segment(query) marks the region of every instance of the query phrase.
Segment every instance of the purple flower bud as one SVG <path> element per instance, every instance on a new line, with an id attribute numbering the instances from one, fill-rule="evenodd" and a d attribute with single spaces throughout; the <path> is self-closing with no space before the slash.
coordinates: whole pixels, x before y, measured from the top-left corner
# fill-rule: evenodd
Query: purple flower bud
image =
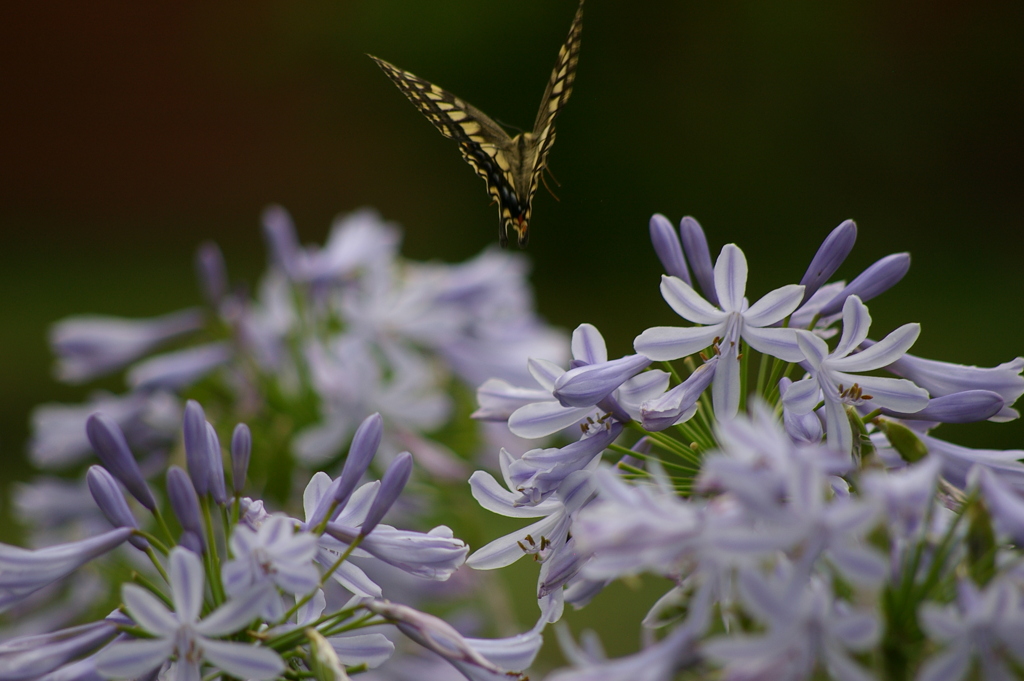
<path id="1" fill-rule="evenodd" d="M 322 522 L 331 506 L 335 505 L 335 513 L 339 512 L 346 502 L 367 469 L 374 456 L 382 438 L 383 430 L 383 419 L 378 412 L 367 417 L 360 425 L 353 438 L 341 475 L 335 479 L 322 497 L 313 515 L 308 521 L 309 527 L 315 527 Z"/>
<path id="2" fill-rule="evenodd" d="M 681 279 L 691 286 L 691 279 L 677 234 L 668 219 L 660 214 L 654 214 L 650 220 L 650 235 L 655 251 L 667 274 Z"/>
<path id="3" fill-rule="evenodd" d="M 865 302 L 879 295 L 898 283 L 909 270 L 910 262 L 910 253 L 897 253 L 882 258 L 866 269 L 851 282 L 834 298 L 828 303 L 823 306 L 819 313 L 820 317 L 827 317 L 842 310 L 847 298 L 852 295 L 856 295 Z"/>
<path id="4" fill-rule="evenodd" d="M 205 241 L 199 248 L 196 254 L 196 269 L 201 288 L 206 298 L 210 304 L 216 307 L 226 295 L 228 286 L 228 279 L 223 255 L 217 244 L 211 241 Z"/>
<path id="5" fill-rule="evenodd" d="M 139 525 L 128 506 L 123 494 L 114 478 L 102 466 L 94 465 L 88 469 L 86 476 L 86 482 L 92 496 L 103 514 L 114 527 L 126 527 L 138 529 Z M 133 534 L 128 540 L 138 549 L 145 550 L 149 547 L 149 543 L 144 537 Z"/>
<path id="6" fill-rule="evenodd" d="M 300 246 L 298 242 L 294 225 L 288 212 L 282 207 L 278 205 L 270 205 L 263 212 L 262 219 L 265 237 L 274 263 L 281 268 L 289 279 L 296 280 L 299 274 Z"/>
<path id="7" fill-rule="evenodd" d="M 881 410 L 884 415 L 909 420 L 915 420 L 945 423 L 969 423 L 986 420 L 1000 412 L 1004 405 L 1003 398 L 996 392 L 985 390 L 969 390 L 931 399 L 926 407 L 919 412 L 909 413 L 901 413 L 885 408 Z"/>
<path id="8" fill-rule="evenodd" d="M 202 496 L 208 494 L 210 483 L 209 456 L 207 451 L 208 447 L 205 414 L 200 404 L 193 400 L 189 400 L 184 411 L 183 429 L 187 468 L 195 490 L 198 495 Z"/>
<path id="9" fill-rule="evenodd" d="M 247 425 L 239 422 L 234 430 L 231 442 L 232 476 L 233 491 L 237 497 L 244 488 L 250 459 L 252 442 L 251 433 Z"/>
<path id="10" fill-rule="evenodd" d="M 624 382 L 650 365 L 651 360 L 641 355 L 634 354 L 612 361 L 570 369 L 555 381 L 553 394 L 564 407 L 587 407 L 595 405 L 610 394 Z"/>
<path id="11" fill-rule="evenodd" d="M 203 527 L 198 497 L 188 474 L 178 466 L 170 466 L 166 476 L 166 490 L 170 505 L 184 531 L 195 533 L 202 541 L 203 535 Z"/>
<path id="12" fill-rule="evenodd" d="M 218 436 L 212 425 L 206 422 L 207 452 L 209 459 L 209 492 L 217 504 L 224 506 L 227 500 L 223 457 Z"/>
<path id="13" fill-rule="evenodd" d="M 717 306 L 719 302 L 715 285 L 713 266 L 706 238 L 700 225 L 693 217 L 687 216 L 680 221 L 680 233 L 683 249 L 687 259 L 693 269 L 693 276 L 700 288 L 705 299 Z"/>
<path id="14" fill-rule="evenodd" d="M 388 468 L 381 481 L 380 487 L 361 526 L 360 534 L 364 536 L 370 533 L 377 525 L 398 498 L 409 479 L 413 466 L 412 455 L 408 452 L 402 452 L 395 459 Z"/>
<path id="15" fill-rule="evenodd" d="M 125 486 L 132 495 L 146 508 L 151 511 L 156 510 L 156 503 L 129 448 L 120 427 L 111 419 L 100 412 L 90 416 L 86 423 L 86 433 L 91 445 L 106 469 Z"/>
<path id="16" fill-rule="evenodd" d="M 857 234 L 856 223 L 852 220 L 845 220 L 828 235 L 819 248 L 800 282 L 805 288 L 804 295 L 801 303 L 809 299 L 835 272 L 846 258 L 854 246 Z"/>
<path id="17" fill-rule="evenodd" d="M 659 431 L 674 425 L 689 412 L 693 409 L 701 395 L 713 380 L 719 357 L 715 356 L 699 367 L 682 383 L 655 399 L 644 403 L 641 407 L 641 417 L 643 428 L 652 431 Z"/>
<path id="18" fill-rule="evenodd" d="M 204 552 L 204 544 L 200 534 L 190 531 L 184 531 L 179 538 L 178 545 L 197 555 L 202 556 Z"/>

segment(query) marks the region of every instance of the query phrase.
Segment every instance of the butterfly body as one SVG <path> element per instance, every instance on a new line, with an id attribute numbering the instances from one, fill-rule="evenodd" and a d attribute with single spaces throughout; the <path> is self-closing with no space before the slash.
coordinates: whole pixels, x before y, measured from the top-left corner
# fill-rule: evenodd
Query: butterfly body
<path id="1" fill-rule="evenodd" d="M 524 249 L 528 242 L 532 199 L 546 164 L 547 155 L 555 139 L 554 120 L 571 93 L 579 53 L 582 12 L 581 0 L 567 39 L 560 51 L 541 104 L 533 130 L 510 137 L 503 128 L 481 111 L 446 90 L 378 58 L 370 56 L 426 118 L 445 136 L 456 141 L 464 158 L 485 181 L 489 193 L 499 207 L 499 243 L 505 248 L 509 229 L 516 233 L 519 246 Z"/>

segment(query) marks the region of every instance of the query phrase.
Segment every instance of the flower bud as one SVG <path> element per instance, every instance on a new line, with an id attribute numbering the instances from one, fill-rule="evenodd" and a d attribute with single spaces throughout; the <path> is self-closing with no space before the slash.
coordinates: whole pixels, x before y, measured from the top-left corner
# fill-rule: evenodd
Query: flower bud
<path id="1" fill-rule="evenodd" d="M 855 295 L 865 302 L 879 295 L 898 283 L 909 270 L 910 262 L 910 253 L 897 253 L 882 258 L 866 269 L 851 282 L 834 298 L 822 307 L 819 313 L 820 317 L 827 317 L 842 310 L 846 300 L 850 295 Z"/>
<path id="2" fill-rule="evenodd" d="M 835 272 L 846 258 L 852 249 L 856 240 L 857 232 L 856 225 L 853 220 L 846 220 L 833 230 L 826 238 L 816 253 L 803 277 L 799 283 L 805 287 L 804 295 L 801 302 L 807 301 Z"/>
<path id="3" fill-rule="evenodd" d="M 388 468 L 381 481 L 380 487 L 361 526 L 360 533 L 365 536 L 373 530 L 398 498 L 409 479 L 413 466 L 412 455 L 408 452 L 402 452 L 395 459 Z"/>
<path id="4" fill-rule="evenodd" d="M 232 475 L 232 482 L 233 490 L 236 496 L 240 495 L 244 487 L 250 460 L 252 440 L 251 432 L 246 424 L 238 423 L 233 433 L 231 443 Z"/>
<path id="5" fill-rule="evenodd" d="M 660 214 L 656 214 L 651 217 L 649 225 L 651 239 L 656 253 L 663 266 L 666 274 L 680 278 L 688 284 L 692 285 L 691 279 L 677 234 L 668 219 Z"/>
<path id="6" fill-rule="evenodd" d="M 86 476 L 87 485 L 92 496 L 103 514 L 114 527 L 128 527 L 136 530 L 139 526 L 114 478 L 102 466 L 94 465 L 88 469 Z M 145 550 L 149 547 L 149 543 L 144 537 L 133 534 L 128 540 L 138 549 Z"/>
<path id="7" fill-rule="evenodd" d="M 681 221 L 679 230 L 683 249 L 687 260 L 693 269 L 693 278 L 699 286 L 705 299 L 717 306 L 719 302 L 715 285 L 714 272 L 706 237 L 699 223 L 692 217 L 686 216 Z"/>
<path id="8" fill-rule="evenodd" d="M 125 486 L 132 495 L 146 508 L 151 511 L 156 510 L 156 502 L 128 446 L 123 433 L 117 423 L 102 413 L 97 413 L 90 416 L 86 423 L 86 433 L 90 443 L 106 469 Z"/>

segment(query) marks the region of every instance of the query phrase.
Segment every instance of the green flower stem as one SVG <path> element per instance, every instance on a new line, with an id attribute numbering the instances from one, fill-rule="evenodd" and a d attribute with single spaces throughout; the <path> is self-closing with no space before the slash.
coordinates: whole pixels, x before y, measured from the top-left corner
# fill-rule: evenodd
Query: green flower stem
<path id="1" fill-rule="evenodd" d="M 613 443 L 607 448 L 619 453 L 641 459 L 658 461 L 663 467 L 680 469 L 691 473 L 695 473 L 699 471 L 699 467 L 690 466 L 683 464 L 666 461 L 659 457 L 646 454 L 629 449 L 623 446 Z M 644 475 L 645 472 L 640 469 L 632 469 Z M 619 467 L 626 468 L 632 468 L 627 465 Z"/>
<path id="2" fill-rule="evenodd" d="M 146 539 L 151 545 L 150 550 L 154 547 L 163 555 L 169 555 L 170 549 L 154 535 L 141 529 L 138 529 L 133 533 Z M 151 559 L 155 559 L 153 556 Z"/>
<path id="3" fill-rule="evenodd" d="M 675 385 L 681 384 L 683 380 L 678 373 L 675 368 L 671 363 L 667 361 L 663 361 L 661 364 L 664 370 L 668 372 L 672 378 Z"/>
<path id="4" fill-rule="evenodd" d="M 177 544 L 158 506 L 152 511 L 154 516 L 161 531 L 167 540 L 168 544 L 172 545 Z"/>
<path id="5" fill-rule="evenodd" d="M 166 583 L 170 583 L 169 577 L 163 566 L 160 562 L 152 547 L 148 547 L 146 551 L 147 555 L 150 559 L 155 568 L 160 574 Z"/>
<path id="6" fill-rule="evenodd" d="M 137 583 L 144 587 L 152 593 L 168 606 L 173 611 L 175 607 L 170 597 L 156 584 L 143 574 L 135 571 L 134 570 L 131 576 L 133 582 Z M 156 564 L 164 579 L 169 581 L 166 574 L 163 569 L 157 562 Z"/>
<path id="7" fill-rule="evenodd" d="M 207 550 L 205 554 L 207 561 L 207 570 L 215 606 L 218 606 L 225 601 L 225 597 L 221 580 L 219 555 L 216 544 L 216 536 L 214 531 L 212 515 L 210 511 L 208 496 L 203 496 L 200 500 L 200 504 L 203 515 L 207 537 Z"/>
<path id="8" fill-rule="evenodd" d="M 650 432 L 645 430 L 637 422 L 632 422 L 628 425 L 636 430 L 646 436 L 653 442 L 687 460 L 699 468 L 701 463 L 701 458 L 691 449 L 686 445 L 671 437 L 659 432 Z"/>

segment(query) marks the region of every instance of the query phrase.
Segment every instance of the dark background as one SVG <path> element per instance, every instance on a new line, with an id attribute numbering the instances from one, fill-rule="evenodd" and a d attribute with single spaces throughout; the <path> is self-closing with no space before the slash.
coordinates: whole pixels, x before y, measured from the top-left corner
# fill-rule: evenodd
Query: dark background
<path id="1" fill-rule="evenodd" d="M 320 242 L 335 214 L 369 204 L 406 227 L 404 253 L 412 258 L 462 260 L 495 241 L 496 217 L 479 179 L 366 56 L 368 51 L 437 83 L 505 122 L 529 126 L 575 8 L 573 0 L 402 2 L 396 0 L 247 2 L 8 2 L 0 14 L 0 458 L 7 476 L 19 476 L 29 408 L 46 400 L 80 400 L 89 390 L 55 384 L 44 333 L 51 322 L 70 313 L 152 315 L 199 302 L 191 265 L 194 247 L 208 237 L 222 244 L 233 277 L 252 281 L 265 265 L 257 216 L 266 203 L 280 202 L 293 212 L 304 241 Z M 539 308 L 549 320 L 568 329 L 589 320 L 605 332 L 613 355 L 624 354 L 644 327 L 676 319 L 657 294 L 659 267 L 647 238 L 647 220 L 652 212 L 700 218 L 715 254 L 728 241 L 742 245 L 751 265 L 750 296 L 798 280 L 826 232 L 849 216 L 860 224 L 860 242 L 839 275 L 850 278 L 882 255 L 908 249 L 914 265 L 902 285 L 871 303 L 876 337 L 910 320 L 924 325 L 917 355 L 990 366 L 1023 353 L 1020 259 L 1024 238 L 1024 4 L 1017 1 L 635 2 L 588 0 L 576 91 L 561 117 L 550 164 L 561 183 L 559 204 L 541 190 L 536 197 L 530 249 Z M 1024 427 L 1016 423 L 943 429 L 951 438 L 973 446 L 1023 447 Z"/>

